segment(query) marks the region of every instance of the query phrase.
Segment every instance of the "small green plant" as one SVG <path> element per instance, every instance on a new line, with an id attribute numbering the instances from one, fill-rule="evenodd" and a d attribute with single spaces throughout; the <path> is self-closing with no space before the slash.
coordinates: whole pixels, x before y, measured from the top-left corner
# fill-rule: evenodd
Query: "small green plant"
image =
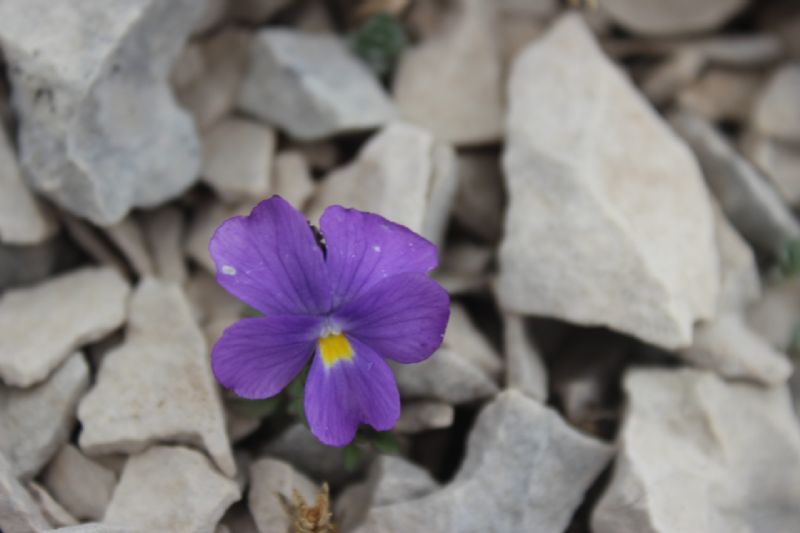
<path id="1" fill-rule="evenodd" d="M 365 62 L 378 78 L 386 79 L 393 71 L 399 59 L 408 45 L 408 38 L 402 24 L 394 15 L 384 12 L 373 15 L 348 35 L 348 43 L 355 54 Z"/>

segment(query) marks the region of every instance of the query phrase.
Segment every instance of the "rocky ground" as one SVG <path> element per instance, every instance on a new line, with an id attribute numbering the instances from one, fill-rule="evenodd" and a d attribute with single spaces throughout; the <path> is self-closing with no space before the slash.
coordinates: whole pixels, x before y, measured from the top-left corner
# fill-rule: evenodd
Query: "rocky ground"
<path id="1" fill-rule="evenodd" d="M 329 483 L 333 521 L 341 532 L 791 533 L 800 531 L 800 380 L 791 377 L 800 340 L 800 14 L 792 0 L 609 0 L 563 5 L 554 0 L 70 0 L 0 0 L 0 302 L 0 532 L 134 532 L 285 533 L 293 506 L 312 518 L 321 483 Z M 327 205 L 337 203 L 383 214 L 439 244 L 442 264 L 435 276 L 452 294 L 452 316 L 442 348 L 423 364 L 395 368 L 405 408 L 392 437 L 369 438 L 343 450 L 323 447 L 298 420 L 296 389 L 268 402 L 247 402 L 220 390 L 209 368 L 209 348 L 229 324 L 251 312 L 216 285 L 206 244 L 218 223 L 278 193 L 315 220 Z M 295 488 L 311 510 L 291 501 Z"/>

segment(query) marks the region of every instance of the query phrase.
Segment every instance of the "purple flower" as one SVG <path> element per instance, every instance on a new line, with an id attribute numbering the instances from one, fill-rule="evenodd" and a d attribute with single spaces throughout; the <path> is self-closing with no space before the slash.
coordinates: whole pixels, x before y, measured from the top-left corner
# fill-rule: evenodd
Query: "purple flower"
<path id="1" fill-rule="evenodd" d="M 374 214 L 336 206 L 327 207 L 319 223 L 327 246 L 324 254 L 304 216 L 278 195 L 258 204 L 249 216 L 229 218 L 218 228 L 208 247 L 216 266 L 218 283 L 233 295 L 263 313 L 264 317 L 242 319 L 227 329 L 212 350 L 212 368 L 220 383 L 245 398 L 260 399 L 278 394 L 312 360 L 306 383 L 304 405 L 309 426 L 319 440 L 331 446 L 344 446 L 352 440 L 360 423 L 365 423 L 382 432 L 393 427 L 400 413 L 398 388 L 386 358 L 402 363 L 417 363 L 427 358 L 440 346 L 449 316 L 448 292 L 426 275 L 438 264 L 436 246 L 410 230 Z"/>

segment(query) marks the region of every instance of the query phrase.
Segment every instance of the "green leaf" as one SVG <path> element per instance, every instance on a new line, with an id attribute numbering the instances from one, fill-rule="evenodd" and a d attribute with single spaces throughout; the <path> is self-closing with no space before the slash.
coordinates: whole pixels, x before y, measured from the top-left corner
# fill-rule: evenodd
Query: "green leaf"
<path id="1" fill-rule="evenodd" d="M 783 274 L 788 277 L 800 274 L 800 240 L 792 240 L 785 244 L 781 252 L 779 260 L 780 268 Z"/>
<path id="2" fill-rule="evenodd" d="M 342 451 L 344 466 L 347 471 L 352 472 L 356 470 L 361 464 L 363 460 L 363 452 L 354 442 L 344 447 Z"/>
<path id="3" fill-rule="evenodd" d="M 408 45 L 408 37 L 401 23 L 394 15 L 387 13 L 378 13 L 367 19 L 363 24 L 348 35 L 347 40 L 353 52 L 366 63 L 369 68 L 379 77 L 384 77 L 393 71 L 396 64 Z"/>
<path id="4" fill-rule="evenodd" d="M 394 455 L 399 454 L 400 450 L 399 442 L 394 434 L 388 431 L 384 432 L 375 433 L 371 440 L 372 443 L 378 451 L 384 454 Z"/>
<path id="5" fill-rule="evenodd" d="M 230 401 L 232 407 L 235 411 L 243 416 L 250 418 L 256 418 L 260 419 L 274 414 L 281 404 L 282 399 L 279 395 L 262 400 L 249 400 L 241 398 L 236 398 Z"/>

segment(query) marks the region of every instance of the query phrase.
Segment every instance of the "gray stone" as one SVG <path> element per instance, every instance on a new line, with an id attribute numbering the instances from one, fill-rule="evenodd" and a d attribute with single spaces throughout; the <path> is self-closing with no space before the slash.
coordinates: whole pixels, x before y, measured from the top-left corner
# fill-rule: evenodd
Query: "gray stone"
<path id="1" fill-rule="evenodd" d="M 458 182 L 458 189 L 453 207 L 453 215 L 460 224 L 486 241 L 493 243 L 498 240 L 502 232 L 502 219 L 504 200 L 503 180 L 498 157 L 493 153 L 459 153 L 457 162 Z"/>
<path id="2" fill-rule="evenodd" d="M 196 271 L 187 283 L 186 292 L 198 323 L 205 325 L 218 321 L 232 321 L 240 317 L 245 307 L 243 303 L 231 295 L 217 283 L 214 277 L 204 271 Z"/>
<path id="3" fill-rule="evenodd" d="M 185 222 L 183 214 L 178 208 L 167 206 L 149 213 L 142 218 L 142 224 L 147 243 L 153 260 L 157 277 L 165 281 L 183 284 L 188 276 L 182 248 L 184 237 Z"/>
<path id="4" fill-rule="evenodd" d="M 705 66 L 705 58 L 694 49 L 687 48 L 679 50 L 652 70 L 642 82 L 642 91 L 654 105 L 663 105 L 671 101 L 678 92 L 697 78 Z"/>
<path id="5" fill-rule="evenodd" d="M 527 396 L 541 402 L 546 402 L 548 394 L 548 382 L 547 371 L 541 353 L 529 335 L 525 318 L 521 316 L 506 312 L 503 316 L 503 333 L 505 362 L 506 366 L 505 379 L 506 387 L 517 389 Z"/>
<path id="6" fill-rule="evenodd" d="M 53 495 L 71 514 L 80 519 L 101 520 L 116 486 L 116 476 L 113 471 L 86 457 L 81 451 L 71 444 L 65 444 L 47 467 L 43 477 L 43 482 Z"/>
<path id="7" fill-rule="evenodd" d="M 146 278 L 132 296 L 126 339 L 121 347 L 108 353 L 103 359 L 94 388 L 85 397 L 77 410 L 83 428 L 79 441 L 81 449 L 90 454 L 135 453 L 156 442 L 167 441 L 187 443 L 204 448 L 226 475 L 233 476 L 236 471 L 226 431 L 223 408 L 209 364 L 206 342 L 191 313 L 188 303 L 179 287 Z"/>
<path id="8" fill-rule="evenodd" d="M 793 144 L 770 138 L 756 136 L 744 137 L 744 151 L 757 167 L 763 171 L 780 193 L 786 203 L 794 207 L 800 205 L 800 143 Z"/>
<path id="9" fill-rule="evenodd" d="M 399 433 L 410 434 L 437 429 L 442 429 L 450 427 L 453 423 L 455 414 L 454 409 L 450 404 L 438 401 L 417 401 L 405 403 L 402 407 L 401 413 L 393 430 Z"/>
<path id="10" fill-rule="evenodd" d="M 493 378 L 499 377 L 503 368 L 503 364 L 499 355 L 489 341 L 472 320 L 464 306 L 458 303 L 452 303 L 443 345 L 458 353 L 475 366 Z"/>
<path id="11" fill-rule="evenodd" d="M 779 68 L 773 75 L 757 98 L 753 111 L 753 125 L 759 133 L 787 142 L 800 143 L 800 65 L 794 64 L 788 64 Z"/>
<path id="12" fill-rule="evenodd" d="M 518 57 L 512 69 L 506 145 L 503 161 L 510 204 L 506 214 L 505 235 L 500 251 L 500 274 L 496 285 L 500 306 L 509 312 L 549 316 L 585 325 L 603 325 L 663 347 L 675 349 L 690 344 L 694 320 L 712 317 L 719 285 L 711 208 L 701 171 L 690 150 L 669 128 L 610 60 L 604 56 L 585 24 L 575 15 L 566 15 Z"/>
<path id="13" fill-rule="evenodd" d="M 785 352 L 789 349 L 800 320 L 800 278 L 787 278 L 767 286 L 761 299 L 754 303 L 747 311 L 747 322 L 749 326 L 778 350 Z"/>
<path id="14" fill-rule="evenodd" d="M 245 215 L 249 213 L 253 206 L 249 203 L 231 206 L 218 201 L 208 200 L 199 205 L 190 224 L 185 243 L 185 251 L 188 256 L 207 271 L 212 274 L 216 272 L 216 268 L 210 255 L 208 249 L 209 242 L 215 231 L 224 220 L 237 215 Z"/>
<path id="15" fill-rule="evenodd" d="M 340 484 L 353 474 L 345 468 L 341 449 L 329 447 L 321 443 L 304 424 L 296 423 L 288 428 L 266 445 L 262 451 L 263 455 L 280 459 L 293 465 L 301 471 L 315 479 L 322 479 L 334 485 Z"/>
<path id="16" fill-rule="evenodd" d="M 628 30 L 645 35 L 665 35 L 701 32 L 719 27 L 744 7 L 749 0 L 705 0 L 700 3 L 693 0 L 672 0 L 668 3 L 657 0 L 604 0 L 600 5 L 603 11 Z"/>
<path id="17" fill-rule="evenodd" d="M 763 82 L 761 73 L 741 69 L 712 67 L 708 69 L 694 82 L 680 92 L 677 97 L 677 101 L 680 107 L 714 122 L 724 120 L 735 121 L 741 123 L 747 120 L 754 96 Z"/>
<path id="18" fill-rule="evenodd" d="M 57 266 L 63 250 L 63 241 L 57 238 L 53 238 L 37 245 L 27 246 L 8 245 L 0 244 L 0 289 L 6 289 L 12 287 L 34 283 L 45 279 Z"/>
<path id="19" fill-rule="evenodd" d="M 181 533 L 213 533 L 225 510 L 240 497 L 240 491 L 235 482 L 219 474 L 201 453 L 187 448 L 156 446 L 129 459 L 105 516 L 103 522 L 113 526 L 129 527 L 142 531 L 157 531 Z"/>
<path id="20" fill-rule="evenodd" d="M 800 225 L 775 191 L 749 162 L 738 154 L 722 135 L 708 122 L 700 117 L 687 112 L 671 115 L 670 121 L 675 130 L 686 140 L 697 155 L 707 181 L 726 215 L 741 234 L 755 245 L 774 254 L 779 253 L 787 240 L 800 238 Z"/>
<path id="21" fill-rule="evenodd" d="M 340 39 L 332 35 L 318 35 L 286 29 L 264 29 L 258 33 L 252 43 L 249 54 L 249 65 L 240 89 L 238 107 L 286 131 L 295 138 L 307 140 L 317 139 L 336 134 L 375 128 L 389 121 L 393 115 L 392 104 L 376 80 L 362 63 L 350 53 Z"/>
<path id="22" fill-rule="evenodd" d="M 89 368 L 82 354 L 76 353 L 69 358 L 47 381 L 27 389 L 0 386 L 0 452 L 7 457 L 16 475 L 26 478 L 34 477 L 40 470 L 69 438 L 75 422 L 75 410 L 79 401 L 89 387 Z"/>
<path id="23" fill-rule="evenodd" d="M 131 273 L 125 261 L 116 252 L 108 241 L 101 235 L 101 231 L 90 224 L 67 213 L 61 212 L 62 218 L 66 232 L 69 236 L 77 245 L 81 249 L 90 257 L 101 265 L 111 267 L 124 277 L 131 277 Z"/>
<path id="24" fill-rule="evenodd" d="M 443 240 L 450 209 L 455 196 L 457 186 L 454 153 L 450 147 L 436 142 L 430 133 L 413 125 L 402 123 L 393 123 L 371 138 L 353 162 L 329 174 L 320 185 L 308 209 L 309 218 L 315 223 L 326 207 L 333 204 L 339 204 L 379 214 L 394 222 L 402 224 L 438 244 Z"/>
<path id="25" fill-rule="evenodd" d="M 51 237 L 55 230 L 56 226 L 51 214 L 45 210 L 32 193 L 24 181 L 11 143 L 1 122 L 0 125 L 0 242 L 8 244 L 23 245 L 28 245 L 40 243 Z"/>
<path id="26" fill-rule="evenodd" d="M 488 288 L 493 275 L 489 271 L 491 262 L 494 257 L 494 248 L 487 246 L 465 242 L 456 244 L 445 249 L 442 253 L 440 259 L 440 266 L 434 271 L 433 276 L 452 295 L 469 292 L 478 292 Z"/>
<path id="27" fill-rule="evenodd" d="M 527 531 L 560 533 L 565 530 L 574 511 L 583 499 L 583 494 L 611 457 L 610 447 L 573 430 L 553 411 L 515 391 L 507 391 L 502 393 L 480 413 L 468 439 L 466 457 L 454 480 L 443 488 L 420 498 L 372 509 L 358 533 L 408 531 L 457 531 L 461 533 Z"/>
<path id="28" fill-rule="evenodd" d="M 27 387 L 41 381 L 72 352 L 84 344 L 98 340 L 117 328 L 125 321 L 125 308 L 130 288 L 126 281 L 112 269 L 88 267 L 61 275 L 29 288 L 21 288 L 6 292 L 0 300 L 0 377 L 9 385 Z"/>
<path id="29" fill-rule="evenodd" d="M 250 24 L 261 25 L 273 15 L 292 4 L 294 0 L 231 0 L 228 14 L 235 20 Z"/>
<path id="30" fill-rule="evenodd" d="M 394 76 L 393 93 L 400 116 L 429 130 L 439 139 L 457 145 L 465 145 L 495 142 L 501 138 L 503 122 L 501 56 L 499 46 L 496 3 L 482 0 L 458 0 L 455 12 L 442 30 L 404 54 Z"/>
<path id="31" fill-rule="evenodd" d="M 118 223 L 132 207 L 154 206 L 182 192 L 196 180 L 199 166 L 199 143 L 189 116 L 176 105 L 167 82 L 170 66 L 178 55 L 195 19 L 199 17 L 206 2 L 190 0 L 136 0 L 111 3 L 101 0 L 87 0 L 55 5 L 47 0 L 11 0 L 0 5 L 0 41 L 9 69 L 15 106 L 20 118 L 20 160 L 34 187 L 67 210 L 101 225 Z"/>
<path id="32" fill-rule="evenodd" d="M 619 438 L 620 448 L 611 482 L 594 511 L 592 518 L 592 530 L 597 533 L 660 533 L 698 531 L 713 533 L 777 531 L 793 531 L 800 520 L 800 432 L 786 387 L 767 389 L 750 385 L 725 382 L 710 372 L 683 369 L 679 370 L 631 370 L 624 381 L 629 404 Z"/>
<path id="33" fill-rule="evenodd" d="M 282 197 L 298 209 L 302 209 L 314 192 L 315 186 L 308 163 L 302 152 L 295 150 L 285 150 L 276 156 L 273 169 L 274 177 L 274 193 Z"/>
<path id="34" fill-rule="evenodd" d="M 273 156 L 276 142 L 275 132 L 270 128 L 254 121 L 235 117 L 222 119 L 214 125 L 203 136 L 204 156 L 202 175 L 204 179 L 218 194 L 223 200 L 233 203 L 240 201 L 255 201 L 266 197 L 271 188 Z"/>
<path id="35" fill-rule="evenodd" d="M 155 269 L 141 228 L 133 216 L 129 216 L 119 222 L 106 227 L 104 231 L 109 238 L 122 253 L 131 269 L 135 273 L 140 277 L 153 276 Z"/>
<path id="36" fill-rule="evenodd" d="M 78 521 L 51 496 L 44 487 L 35 482 L 28 482 L 28 489 L 41 510 L 43 515 L 52 526 L 57 527 L 63 527 L 77 525 Z"/>
<path id="37" fill-rule="evenodd" d="M 307 503 L 315 500 L 318 491 L 317 487 L 304 475 L 296 471 L 290 464 L 276 459 L 262 458 L 250 465 L 250 489 L 248 499 L 249 507 L 260 533 L 286 533 L 290 527 L 289 517 L 279 501 L 278 494 L 282 495 L 290 501 L 295 490 L 299 492 Z"/>
<path id="38" fill-rule="evenodd" d="M 7 459 L 0 452 L 0 529 L 6 533 L 39 533 L 49 528 L 48 523 L 33 499 L 17 479 Z"/>

